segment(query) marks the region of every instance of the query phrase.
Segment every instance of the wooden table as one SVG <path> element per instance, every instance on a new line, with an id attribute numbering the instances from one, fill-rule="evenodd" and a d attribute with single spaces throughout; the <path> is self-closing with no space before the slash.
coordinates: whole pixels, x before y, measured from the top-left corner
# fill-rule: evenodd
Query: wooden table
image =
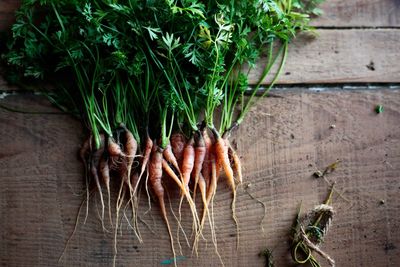
<path id="1" fill-rule="evenodd" d="M 289 251 L 288 233 L 300 202 L 307 211 L 322 202 L 327 195 L 329 186 L 326 181 L 311 176 L 339 158 L 341 162 L 336 171 L 325 177 L 331 182 L 336 181 L 336 188 L 343 196 L 335 195 L 333 203 L 335 214 L 332 226 L 321 248 L 336 260 L 337 266 L 400 266 L 400 9 L 400 2 L 396 0 L 331 0 L 323 4 L 325 15 L 313 22 L 320 36 L 313 39 L 303 36 L 292 43 L 287 64 L 272 97 L 266 98 L 253 108 L 241 127 L 232 138 L 242 158 L 245 183 L 251 183 L 247 191 L 266 205 L 266 217 L 262 224 L 265 233 L 261 231 L 260 223 L 264 212 L 263 207 L 241 188 L 237 199 L 237 214 L 240 225 L 240 246 L 236 251 L 235 226 L 231 219 L 230 203 L 231 195 L 225 183 L 220 182 L 214 209 L 220 252 L 226 266 L 263 266 L 263 260 L 257 254 L 266 247 L 273 250 L 276 266 L 293 266 Z M 91 210 L 86 224 L 82 225 L 83 213 L 79 217 L 78 227 L 61 261 L 57 262 L 74 227 L 78 209 L 82 201 L 83 169 L 76 153 L 85 136 L 80 122 L 66 115 L 38 115 L 15 113 L 0 110 L 0 265 L 8 266 L 111 266 L 113 256 L 113 234 L 103 232 L 96 212 L 96 197 L 91 202 Z M 151 229 L 141 222 L 140 227 L 144 243 L 140 244 L 125 223 L 119 237 L 117 266 L 158 266 L 171 257 L 170 246 L 165 226 L 154 203 L 150 214 L 143 215 L 147 204 L 142 197 L 141 216 Z M 0 80 L 0 103 L 25 110 L 56 111 L 44 98 L 15 90 Z M 220 266 L 210 239 L 209 229 L 205 228 L 205 237 L 209 242 L 201 241 L 199 257 L 193 256 L 190 249 L 182 243 L 183 258 L 179 262 L 179 266 Z M 4 1 L 0 2 L 0 28 L 6 28 L 11 20 L 10 11 L 19 1 Z M 384 112 L 378 115 L 373 109 L 379 104 L 384 105 Z M 182 221 L 188 230 L 190 223 L 187 215 Z M 254 71 L 251 80 L 255 80 L 258 74 Z M 321 260 L 323 267 L 328 265 Z"/>

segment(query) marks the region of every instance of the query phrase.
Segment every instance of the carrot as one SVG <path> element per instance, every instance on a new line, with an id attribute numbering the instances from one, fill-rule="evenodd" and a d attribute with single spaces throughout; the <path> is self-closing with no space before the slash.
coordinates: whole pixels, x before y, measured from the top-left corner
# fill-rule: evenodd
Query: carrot
<path id="1" fill-rule="evenodd" d="M 110 158 L 110 162 L 109 165 L 110 169 L 120 171 L 118 172 L 122 173 L 121 168 L 121 159 L 125 156 L 123 150 L 123 149 L 120 143 L 115 141 L 113 137 L 109 136 L 107 140 L 107 150 Z"/>
<path id="2" fill-rule="evenodd" d="M 174 247 L 174 243 L 172 234 L 168 219 L 167 214 L 164 196 L 164 189 L 162 185 L 162 181 L 163 170 L 162 166 L 163 160 L 163 148 L 158 147 L 154 150 L 152 152 L 149 169 L 149 180 L 154 192 L 158 199 L 162 215 L 167 227 L 170 238 L 172 252 L 175 266 L 176 266 L 176 255 Z"/>
<path id="3" fill-rule="evenodd" d="M 117 201 L 116 208 L 116 219 L 115 223 L 114 240 L 114 249 L 113 262 L 113 266 L 116 266 L 117 249 L 117 241 L 119 222 L 119 211 L 123 203 L 122 202 L 124 201 Z M 118 196 L 121 196 L 121 199 L 124 199 L 125 193 L 125 187 L 123 187 L 124 183 L 123 180 L 121 180 L 120 187 L 119 191 Z M 122 196 L 121 194 L 122 191 Z"/>
<path id="4" fill-rule="evenodd" d="M 140 232 L 138 226 L 138 219 L 137 221 L 138 215 L 138 211 L 137 213 L 138 207 L 138 199 L 135 193 L 132 194 L 134 195 L 130 196 L 134 199 L 129 201 L 133 201 L 134 207 L 132 210 L 132 217 L 133 227 L 134 232 L 138 239 L 141 244 L 143 241 L 141 237 Z M 132 172 L 131 177 L 131 186 L 136 189 L 138 186 L 139 179 L 139 175 L 138 172 Z"/>
<path id="5" fill-rule="evenodd" d="M 206 147 L 205 142 L 201 133 L 197 131 L 196 140 L 196 144 L 194 150 L 195 156 L 194 161 L 193 172 L 192 172 L 194 180 L 193 197 L 194 201 L 196 199 L 197 183 L 198 185 L 199 177 L 200 177 L 203 164 L 206 154 Z"/>
<path id="6" fill-rule="evenodd" d="M 179 164 L 181 163 L 183 154 L 183 151 L 186 143 L 186 139 L 184 135 L 180 133 L 173 133 L 170 138 L 170 142 L 173 153 Z"/>
<path id="7" fill-rule="evenodd" d="M 181 190 L 182 191 L 186 191 L 186 189 L 182 182 L 171 167 L 168 162 L 167 162 L 164 158 L 162 162 L 162 167 L 166 174 L 173 179 L 176 184 L 178 185 Z"/>
<path id="8" fill-rule="evenodd" d="M 239 184 L 242 184 L 243 180 L 242 175 L 242 170 L 240 158 L 228 139 L 224 139 L 227 147 L 228 149 L 228 153 L 230 160 L 232 164 L 233 170 L 236 175 L 238 179 Z"/>
<path id="9" fill-rule="evenodd" d="M 126 183 L 127 183 L 130 195 L 130 201 L 132 209 L 132 213 L 133 219 L 135 217 L 135 213 L 134 196 L 134 190 L 131 183 L 131 171 L 134 159 L 136 155 L 137 151 L 137 142 L 132 133 L 125 126 L 121 124 L 121 126 L 125 131 L 125 147 L 124 151 L 126 156 Z"/>
<path id="10" fill-rule="evenodd" d="M 124 156 L 124 154 L 120 145 L 116 143 L 112 137 L 109 137 L 108 140 L 108 152 L 111 157 L 117 157 Z"/>
<path id="11" fill-rule="evenodd" d="M 98 171 L 100 158 L 102 157 L 104 150 L 104 135 L 100 135 L 101 139 L 101 143 L 100 148 L 94 151 L 92 155 L 90 170 L 93 177 L 95 181 L 97 188 L 98 191 L 100 195 L 101 204 L 102 208 L 101 217 L 101 221 L 103 230 L 105 230 L 104 223 L 104 214 L 105 208 L 102 191 L 99 179 L 99 175 Z"/>
<path id="12" fill-rule="evenodd" d="M 164 149 L 163 153 L 164 159 L 165 159 L 170 163 L 171 163 L 178 173 L 180 173 L 180 169 L 178 163 L 178 162 L 173 152 L 170 144 L 168 144 Z"/>
<path id="13" fill-rule="evenodd" d="M 227 181 L 232 190 L 233 196 L 231 207 L 232 211 L 232 217 L 236 225 L 237 231 L 237 246 L 239 246 L 239 227 L 237 219 L 235 210 L 236 196 L 236 188 L 235 181 L 232 168 L 231 168 L 228 154 L 228 150 L 225 141 L 219 136 L 218 132 L 214 129 L 212 129 L 215 137 L 216 138 L 215 143 L 215 153 L 217 164 L 217 169 L 218 171 L 218 166 L 222 166 L 223 169 L 227 177 Z"/>
<path id="14" fill-rule="evenodd" d="M 139 175 L 137 185 L 140 183 L 142 177 L 145 170 L 148 169 L 148 164 L 153 147 L 153 142 L 150 138 L 148 134 L 147 133 L 145 147 L 143 155 L 143 157 L 140 174 Z M 151 209 L 151 205 L 150 196 L 148 188 L 148 178 L 149 176 L 148 171 L 146 175 L 145 187 L 148 199 L 148 202 L 149 208 L 145 213 L 149 212 Z M 136 194 L 137 186 L 135 186 L 134 190 L 134 194 Z"/>
<path id="15" fill-rule="evenodd" d="M 91 152 L 92 148 L 92 137 L 93 139 L 92 133 L 85 141 L 82 146 L 79 152 L 80 159 L 81 159 L 84 165 L 85 180 L 86 188 L 86 211 L 84 223 L 85 223 L 88 216 L 89 210 L 89 185 L 88 170 L 89 168 L 87 160 L 86 161 L 87 154 Z"/>
<path id="16" fill-rule="evenodd" d="M 147 167 L 148 162 L 150 158 L 151 153 L 153 146 L 153 142 L 147 134 L 145 145 L 145 146 L 143 154 L 143 158 L 141 166 L 141 168 L 138 180 L 139 180 L 138 183 L 139 183 L 142 176 Z"/>
<path id="17" fill-rule="evenodd" d="M 183 152 L 183 156 L 181 168 L 181 180 L 188 193 L 189 191 L 189 187 L 188 187 L 190 180 L 191 173 L 193 169 L 194 163 L 194 146 L 193 148 L 194 141 L 193 136 L 187 143 L 185 147 Z M 184 195 L 182 193 L 181 196 L 178 213 L 179 213 L 179 221 L 181 221 L 181 209 Z M 196 228 L 194 224 L 192 230 Z"/>
<path id="18" fill-rule="evenodd" d="M 210 183 L 211 169 L 210 157 L 209 156 L 211 149 L 212 145 L 212 141 L 210 137 L 207 132 L 207 128 L 205 126 L 202 131 L 202 134 L 206 149 L 205 157 L 203 162 L 202 171 L 201 171 L 206 183 L 206 188 L 208 188 Z"/>
<path id="19" fill-rule="evenodd" d="M 179 187 L 182 193 L 182 198 L 183 196 L 184 195 L 188 195 L 186 188 L 183 184 L 182 182 L 168 163 L 164 158 L 162 164 L 163 169 L 168 176 L 171 177 L 174 181 Z M 181 229 L 183 233 L 186 240 L 187 240 L 187 236 L 184 230 L 181 225 L 181 217 L 179 218 L 177 218 L 173 212 L 172 207 L 171 210 L 173 214 L 177 221 L 179 228 L 178 226 L 177 233 L 177 242 L 182 255 L 182 250 L 180 242 L 179 231 Z"/>
<path id="20" fill-rule="evenodd" d="M 231 190 L 235 191 L 235 187 L 234 176 L 232 168 L 231 168 L 229 159 L 228 154 L 228 150 L 225 141 L 220 136 L 216 137 L 215 146 L 215 154 L 217 163 L 217 167 L 221 165 L 227 177 L 228 185 L 233 189 Z"/>
<path id="21" fill-rule="evenodd" d="M 110 138 L 111 144 L 108 145 L 109 154 L 115 157 L 119 157 L 121 161 L 118 167 L 119 174 L 121 179 L 120 186 L 116 203 L 116 217 L 114 237 L 114 267 L 117 253 L 117 238 L 119 223 L 119 217 L 120 210 L 123 204 L 123 200 L 126 192 L 126 187 L 123 186 L 126 184 L 128 188 L 130 196 L 129 202 L 131 203 L 132 209 L 133 219 L 135 212 L 135 207 L 133 199 L 133 191 L 131 183 L 131 170 L 134 158 L 136 156 L 137 148 L 137 142 L 134 137 L 132 133 L 122 124 L 120 124 L 120 128 L 121 128 L 125 135 L 125 140 L 124 151 L 122 151 L 120 146 L 118 145 Z M 139 240 L 141 240 L 139 234 L 135 231 L 134 231 Z M 110 152 L 110 147 L 112 151 L 114 148 L 114 151 Z"/>
<path id="22" fill-rule="evenodd" d="M 218 176 L 216 175 L 216 171 L 217 167 L 215 155 L 214 150 L 215 150 L 214 147 L 216 145 L 214 145 L 210 148 L 209 155 L 209 159 L 211 168 L 210 178 L 210 183 L 208 187 L 207 188 L 207 193 L 206 198 L 208 206 L 209 205 L 212 198 L 216 191 Z"/>
<path id="23" fill-rule="evenodd" d="M 195 155 L 194 146 L 194 141 L 193 136 L 187 143 L 184 149 L 183 154 L 183 158 L 181 168 L 182 176 L 181 178 L 183 183 L 187 188 L 190 181 L 190 177 L 194 166 Z"/>
<path id="24" fill-rule="evenodd" d="M 215 155 L 214 151 L 215 151 L 214 145 L 210 147 L 209 154 L 211 170 L 210 177 L 210 183 L 206 193 L 206 204 L 207 210 L 203 212 L 202 219 L 202 226 L 204 223 L 206 213 L 208 213 L 208 217 L 211 231 L 212 241 L 214 245 L 215 249 L 215 253 L 216 253 L 223 267 L 225 265 L 224 264 L 218 250 L 217 241 L 215 230 L 214 214 L 213 209 L 213 205 L 214 197 L 216 193 L 218 179 L 217 172 L 217 167 Z M 211 206 L 211 216 L 210 214 L 208 206 Z"/>
<path id="25" fill-rule="evenodd" d="M 208 207 L 206 194 L 207 192 L 206 187 L 206 183 L 204 178 L 202 174 L 200 172 L 198 182 L 199 189 L 201 196 L 203 204 L 203 212 L 201 220 L 200 227 L 203 228 L 205 220 L 205 218 L 208 213 Z"/>
<path id="26" fill-rule="evenodd" d="M 134 159 L 136 155 L 138 146 L 137 143 L 137 142 L 133 135 L 131 131 L 130 131 L 125 127 L 124 126 L 125 132 L 125 140 L 126 138 L 125 145 L 125 152 L 124 150 L 127 160 L 127 177 L 129 182 L 128 182 L 130 185 L 130 181 L 129 179 L 131 176 L 131 171 Z"/>
<path id="27" fill-rule="evenodd" d="M 189 204 L 190 205 L 194 221 L 197 223 L 198 223 L 198 219 L 196 210 L 194 204 L 194 203 L 189 193 L 188 189 L 182 182 L 173 170 L 165 159 L 163 159 L 162 166 L 163 170 L 168 174 L 168 176 L 172 178 L 178 186 L 182 192 L 182 194 L 186 197 Z"/>
<path id="28" fill-rule="evenodd" d="M 104 184 L 105 184 L 107 192 L 108 200 L 109 219 L 110 221 L 111 227 L 112 225 L 111 206 L 110 187 L 110 172 L 108 160 L 108 155 L 103 155 L 103 156 L 100 160 L 99 167 L 101 176 Z"/>
<path id="29" fill-rule="evenodd" d="M 162 164 L 163 170 L 173 179 L 180 189 L 182 193 L 182 196 L 180 206 L 181 207 L 182 200 L 183 196 L 185 196 L 187 200 L 192 213 L 193 221 L 192 227 L 193 227 L 195 233 L 198 233 L 197 232 L 199 221 L 194 203 L 189 193 L 188 188 L 189 187 L 185 186 L 173 170 L 165 159 L 163 159 Z M 181 215 L 178 220 L 178 224 L 180 224 L 181 220 Z M 179 239 L 179 234 L 178 236 L 178 241 Z M 186 236 L 185 231 L 184 234 Z"/>

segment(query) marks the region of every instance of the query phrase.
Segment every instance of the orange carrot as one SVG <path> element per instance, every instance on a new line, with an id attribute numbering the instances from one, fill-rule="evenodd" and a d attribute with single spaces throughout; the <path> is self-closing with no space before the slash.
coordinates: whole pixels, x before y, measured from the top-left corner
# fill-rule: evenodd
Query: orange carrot
<path id="1" fill-rule="evenodd" d="M 213 210 L 213 203 L 214 197 L 216 193 L 218 179 L 217 172 L 217 167 L 215 155 L 214 150 L 215 152 L 215 145 L 212 145 L 209 150 L 210 166 L 211 171 L 210 176 L 210 183 L 206 193 L 206 206 L 207 210 L 203 211 L 202 220 L 202 227 L 203 227 L 206 214 L 207 215 L 208 215 L 211 232 L 212 241 L 214 245 L 215 249 L 215 253 L 216 253 L 223 267 L 224 265 L 221 256 L 218 250 L 217 241 L 215 230 L 214 214 Z M 209 206 L 211 206 L 211 215 L 209 211 L 210 210 Z"/>
<path id="2" fill-rule="evenodd" d="M 228 149 L 228 153 L 230 160 L 232 164 L 233 170 L 236 175 L 238 179 L 239 184 L 241 184 L 243 181 L 242 174 L 242 170 L 240 158 L 228 139 L 224 139 L 227 147 Z"/>
<path id="3" fill-rule="evenodd" d="M 209 155 L 209 159 L 211 168 L 210 178 L 210 183 L 208 187 L 207 188 L 207 193 L 206 198 L 208 206 L 215 193 L 217 185 L 218 177 L 216 174 L 217 165 L 216 162 L 214 150 L 215 145 L 214 145 L 210 148 Z"/>
<path id="4" fill-rule="evenodd" d="M 105 184 L 107 192 L 108 200 L 108 204 L 109 216 L 110 224 L 112 225 L 111 206 L 110 187 L 110 171 L 109 166 L 108 159 L 106 155 L 103 155 L 103 156 L 100 161 L 99 166 L 101 176 L 104 184 Z"/>
<path id="5" fill-rule="evenodd" d="M 143 158 L 142 162 L 141 169 L 139 176 L 139 181 L 147 167 L 148 162 L 150 158 L 151 153 L 153 146 L 153 142 L 147 134 L 147 136 L 145 146 L 143 154 Z"/>
<path id="6" fill-rule="evenodd" d="M 107 140 L 107 148 L 110 159 L 109 165 L 110 169 L 115 170 L 117 170 L 120 174 L 125 172 L 126 168 L 122 169 L 120 168 L 125 166 L 122 166 L 121 161 L 125 155 L 124 154 L 123 149 L 120 143 L 115 142 L 114 138 L 110 135 Z M 123 175 L 120 176 L 123 177 Z"/>
<path id="7" fill-rule="evenodd" d="M 79 152 L 80 158 L 82 161 L 84 165 L 85 180 L 86 192 L 86 210 L 85 219 L 84 223 L 86 223 L 86 218 L 88 217 L 89 209 L 89 196 L 90 198 L 89 189 L 89 185 L 90 183 L 88 175 L 88 170 L 89 168 L 87 160 L 87 154 L 91 152 L 92 148 L 92 140 L 93 138 L 92 133 L 85 141 L 82 146 Z"/>
<path id="8" fill-rule="evenodd" d="M 177 185 L 178 185 L 182 192 L 186 190 L 182 182 L 171 167 L 168 162 L 164 159 L 163 159 L 162 163 L 162 167 L 163 169 L 169 177 L 171 177 Z"/>
<path id="9" fill-rule="evenodd" d="M 127 179 L 127 183 L 130 193 L 130 199 L 132 206 L 132 211 L 134 216 L 135 210 L 133 199 L 133 194 L 134 192 L 133 187 L 131 183 L 131 174 L 133 162 L 137 152 L 137 148 L 138 148 L 137 142 L 133 135 L 131 131 L 129 130 L 123 125 L 123 127 L 125 131 L 125 147 L 124 151 L 126 156 L 127 166 L 127 173 L 126 175 Z"/>
<path id="10" fill-rule="evenodd" d="M 143 158 L 142 162 L 141 169 L 138 180 L 137 185 L 140 183 L 142 177 L 145 170 L 148 169 L 148 164 L 153 148 L 155 149 L 155 146 L 153 146 L 153 142 L 150 138 L 148 134 L 147 134 L 144 152 L 143 154 Z M 148 171 L 146 175 L 145 187 L 148 199 L 148 202 L 149 208 L 146 212 L 150 211 L 151 207 L 150 196 L 148 188 L 148 178 L 149 176 Z M 136 194 L 137 186 L 135 186 L 134 190 L 134 194 Z"/>
<path id="11" fill-rule="evenodd" d="M 194 147 L 195 152 L 195 156 L 193 170 L 192 174 L 193 174 L 194 181 L 193 196 L 194 201 L 196 198 L 197 185 L 200 177 L 203 164 L 206 154 L 206 147 L 205 142 L 200 132 L 197 133 L 197 138 L 195 148 Z"/>
<path id="12" fill-rule="evenodd" d="M 134 171 L 136 172 L 132 172 L 131 175 L 131 184 L 133 188 L 137 188 L 138 186 L 139 180 L 139 176 L 138 172 Z"/>
<path id="13" fill-rule="evenodd" d="M 187 143 L 184 149 L 183 154 L 182 166 L 181 167 L 182 176 L 181 178 L 183 183 L 187 188 L 189 183 L 191 174 L 194 166 L 195 155 L 194 146 L 193 148 L 194 141 L 193 136 Z"/>
<path id="14" fill-rule="evenodd" d="M 99 175 L 98 171 L 100 159 L 102 157 L 104 150 L 104 135 L 100 135 L 101 140 L 100 147 L 100 148 L 94 151 L 92 155 L 91 161 L 91 165 L 90 167 L 91 173 L 95 181 L 97 188 L 98 191 L 100 195 L 101 204 L 102 208 L 101 219 L 103 230 L 105 230 L 104 223 L 104 212 L 105 208 L 104 203 L 102 191 L 99 179 Z"/>
<path id="15" fill-rule="evenodd" d="M 181 163 L 183 154 L 183 151 L 186 143 L 186 139 L 184 135 L 180 133 L 173 133 L 170 138 L 170 142 L 173 153 L 179 164 Z"/>
<path id="16" fill-rule="evenodd" d="M 164 189 L 162 185 L 162 177 L 163 173 L 162 169 L 163 157 L 163 152 L 162 148 L 158 147 L 154 150 L 152 152 L 149 168 L 149 180 L 154 192 L 158 199 L 162 215 L 167 227 L 170 238 L 172 252 L 175 265 L 176 265 L 176 255 L 174 247 L 174 243 L 172 234 L 168 219 L 167 214 L 164 196 Z"/>
<path id="17" fill-rule="evenodd" d="M 182 192 L 178 211 L 179 215 L 179 223 L 181 220 L 181 210 L 184 194 L 182 194 L 186 191 L 189 192 L 189 185 L 191 173 L 193 169 L 194 163 L 194 146 L 193 148 L 194 141 L 193 136 L 187 143 L 185 147 L 183 152 L 183 156 L 181 168 L 181 180 L 186 190 Z M 197 230 L 197 226 L 195 221 L 193 221 L 192 229 L 196 234 Z"/>
<path id="18" fill-rule="evenodd" d="M 207 128 L 205 126 L 203 130 L 202 129 L 202 134 L 206 149 L 206 152 L 205 157 L 203 162 L 202 171 L 201 171 L 206 183 L 206 188 L 208 188 L 210 184 L 211 170 L 211 164 L 209 155 L 211 150 L 212 145 L 212 141 L 210 137 L 207 132 Z"/>
<path id="19" fill-rule="evenodd" d="M 114 142 L 112 138 L 110 138 L 108 149 L 110 156 L 121 158 L 118 167 L 118 171 L 121 179 L 120 186 L 116 203 L 116 216 L 114 236 L 114 267 L 117 253 L 117 236 L 119 224 L 119 213 L 124 201 L 123 202 L 126 191 L 126 187 L 123 186 L 126 184 L 129 191 L 130 197 L 129 202 L 131 203 L 132 209 L 133 219 L 135 214 L 135 207 L 133 193 L 133 189 L 131 183 L 131 170 L 134 158 L 136 156 L 137 148 L 137 142 L 134 137 L 132 133 L 124 126 L 126 125 L 121 124 L 120 127 L 124 131 L 125 135 L 125 142 L 124 151 L 122 151 L 120 146 Z M 141 240 L 140 237 L 136 231 L 134 231 L 137 237 Z"/>
<path id="20" fill-rule="evenodd" d="M 131 171 L 134 159 L 136 155 L 137 151 L 137 142 L 130 130 L 126 128 L 124 124 L 120 124 L 120 127 L 124 130 L 125 136 L 125 141 L 124 152 L 125 156 L 123 159 L 123 164 L 121 170 L 125 172 L 122 175 L 124 181 L 128 187 L 130 197 L 129 202 L 131 203 L 132 213 L 132 218 L 134 219 L 136 215 L 136 210 L 134 198 L 134 189 L 131 183 Z M 140 236 L 134 227 L 134 232 L 140 241 Z M 120 199 L 120 195 L 119 194 L 117 201 L 117 204 Z"/>
<path id="21" fill-rule="evenodd" d="M 131 197 L 132 198 L 134 198 L 129 201 L 133 201 L 132 216 L 132 228 L 140 243 L 144 242 L 143 241 L 139 230 L 138 223 L 138 211 L 137 213 L 138 207 L 138 198 L 136 194 L 134 192 Z M 139 179 L 139 175 L 138 172 L 134 171 L 136 172 L 132 172 L 130 181 L 132 188 L 136 189 L 138 186 Z"/>
<path id="22" fill-rule="evenodd" d="M 237 231 L 237 246 L 239 246 L 239 227 L 237 219 L 235 210 L 236 196 L 236 188 L 235 181 L 232 168 L 231 167 L 228 154 L 228 150 L 225 141 L 219 136 L 218 132 L 214 129 L 212 129 L 215 137 L 216 138 L 215 145 L 215 153 L 217 164 L 217 169 L 218 171 L 218 166 L 222 166 L 223 169 L 227 177 L 227 181 L 232 190 L 233 196 L 231 207 L 232 211 L 232 217 L 236 225 Z"/>
<path id="23" fill-rule="evenodd" d="M 127 158 L 127 175 L 128 181 L 131 176 L 131 170 L 133 162 L 137 152 L 137 142 L 133 135 L 131 131 L 130 132 L 127 128 L 123 128 L 125 129 L 125 140 L 126 138 L 125 147 L 125 151 L 124 151 Z M 129 183 L 130 185 L 130 180 Z"/>
<path id="24" fill-rule="evenodd" d="M 190 206 L 192 211 L 193 218 L 197 223 L 198 221 L 198 219 L 196 210 L 194 206 L 194 203 L 191 197 L 187 188 L 182 182 L 171 167 L 169 166 L 168 162 L 164 159 L 163 158 L 162 166 L 163 170 L 168 174 L 168 176 L 172 178 L 178 186 L 182 192 L 182 195 L 186 197 Z"/>
<path id="25" fill-rule="evenodd" d="M 199 220 L 195 206 L 193 201 L 189 193 L 187 185 L 186 187 L 169 165 L 167 161 L 164 158 L 162 164 L 163 169 L 166 173 L 170 177 L 173 179 L 180 189 L 182 193 L 182 195 L 179 207 L 179 213 L 181 208 L 183 197 L 184 196 L 185 196 L 188 202 L 189 206 L 190 207 L 193 219 L 193 223 L 192 226 L 195 233 L 197 233 L 198 226 L 199 222 Z M 181 214 L 179 214 L 178 224 L 180 225 L 181 218 Z M 179 233 L 178 235 L 178 243 L 179 241 Z M 184 235 L 186 236 L 185 232 Z"/>
<path id="26" fill-rule="evenodd" d="M 217 167 L 221 165 L 227 177 L 228 184 L 234 191 L 236 190 L 235 186 L 234 177 L 233 171 L 231 167 L 228 155 L 228 150 L 225 141 L 220 136 L 216 137 L 215 148 L 215 154 L 217 163 Z"/>
<path id="27" fill-rule="evenodd" d="M 198 183 L 200 193 L 202 198 L 203 206 L 203 212 L 201 220 L 200 227 L 203 228 L 205 220 L 205 218 L 208 213 L 208 207 L 206 193 L 207 195 L 206 183 L 204 178 L 202 174 L 200 172 L 199 176 Z"/>
<path id="28" fill-rule="evenodd" d="M 180 169 L 178 163 L 178 162 L 171 148 L 171 146 L 169 143 L 165 148 L 163 152 L 163 155 L 167 162 L 171 163 L 178 173 L 180 173 Z"/>
<path id="29" fill-rule="evenodd" d="M 117 157 L 124 156 L 124 154 L 120 145 L 116 143 L 112 137 L 110 136 L 108 139 L 108 152 L 111 157 Z"/>

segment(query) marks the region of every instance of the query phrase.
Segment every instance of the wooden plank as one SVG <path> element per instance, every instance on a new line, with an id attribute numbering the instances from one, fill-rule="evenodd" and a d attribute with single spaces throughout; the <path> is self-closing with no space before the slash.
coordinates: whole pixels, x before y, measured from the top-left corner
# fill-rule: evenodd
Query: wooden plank
<path id="1" fill-rule="evenodd" d="M 400 38 L 400 30 L 387 29 L 371 30 L 358 29 L 344 30 L 332 30 L 322 29 L 318 31 L 319 36 L 315 38 L 310 38 L 303 35 L 291 43 L 289 47 L 289 53 L 286 64 L 278 82 L 282 84 L 304 84 L 308 83 L 312 84 L 329 83 L 395 83 L 400 82 L 400 66 L 399 62 L 400 54 L 399 44 Z M 253 84 L 257 83 L 265 60 L 261 60 L 250 74 L 249 78 L 249 82 Z M 7 88 L 4 79 L 0 78 L 0 88 Z M 266 77 L 265 84 L 269 83 L 271 77 Z"/>
<path id="2" fill-rule="evenodd" d="M 16 9 L 20 6 L 21 0 L 0 0 L 0 32 L 8 29 L 14 21 L 14 13 Z"/>
<path id="3" fill-rule="evenodd" d="M 288 249 L 288 232 L 301 200 L 303 209 L 310 209 L 325 198 L 329 185 L 323 180 L 310 177 L 317 168 L 321 169 L 337 159 L 342 161 L 337 170 L 326 178 L 337 183 L 337 188 L 349 201 L 334 197 L 336 215 L 322 248 L 336 260 L 337 266 L 400 266 L 400 175 L 400 90 L 333 91 L 315 92 L 297 89 L 273 92 L 280 97 L 264 99 L 253 108 L 241 127 L 232 137 L 232 142 L 238 144 L 238 151 L 242 158 L 245 183 L 251 183 L 250 193 L 266 204 L 267 216 L 263 224 L 266 233 L 261 232 L 260 223 L 264 209 L 240 188 L 237 203 L 237 213 L 241 230 L 239 251 L 236 250 L 235 227 L 231 219 L 230 204 L 231 194 L 222 179 L 220 183 L 214 210 L 221 256 L 226 266 L 263 266 L 263 259 L 256 256 L 265 246 L 273 250 L 277 266 L 292 266 Z M 2 241 L 0 245 L 0 265 L 5 266 L 55 266 L 67 240 L 74 227 L 74 220 L 82 199 L 83 169 L 75 154 L 84 137 L 79 123 L 67 116 L 51 116 L 10 113 L 0 110 L 0 229 Z M 164 223 L 160 218 L 158 207 L 154 202 L 150 214 L 142 215 L 148 206 L 143 195 L 139 213 L 152 229 L 153 233 L 141 223 L 140 228 L 144 243 L 140 245 L 124 221 L 118 247 L 118 266 L 159 266 L 162 261 L 171 257 L 169 241 Z M 59 266 L 110 266 L 112 262 L 112 234 L 102 232 L 96 209 L 97 196 L 92 200 L 88 221 L 82 226 L 83 214 L 76 232 Z M 209 242 L 201 241 L 199 257 L 191 256 L 191 250 L 185 246 L 181 236 L 184 259 L 179 262 L 179 266 L 218 266 L 219 262 L 210 240 L 209 228 L 204 233 Z M 52 109 L 47 102 L 36 96 L 14 95 L 0 101 L 4 104 L 39 110 Z M 186 230 L 191 228 L 186 206 L 183 211 L 183 224 Z M 171 197 L 176 212 L 179 192 L 173 191 Z M 376 115 L 374 108 L 377 103 L 384 105 L 384 112 Z M 386 204 L 379 204 L 382 198 Z"/>
<path id="4" fill-rule="evenodd" d="M 363 82 L 372 83 L 393 83 L 400 82 L 400 66 L 399 62 L 400 54 L 399 44 L 400 38 L 400 30 L 387 29 L 371 30 L 356 29 L 344 30 L 318 30 L 319 37 L 314 39 L 303 35 L 289 45 L 289 52 L 284 70 L 279 79 L 279 83 L 284 84 L 319 83 L 359 83 Z M 251 73 L 249 79 L 250 83 L 256 84 L 266 60 L 261 60 L 257 66 Z M 268 76 L 264 83 L 269 83 L 270 79 Z"/>
<path id="5" fill-rule="evenodd" d="M 397 0 L 354 0 L 350 1 L 342 0 L 327 0 L 319 7 L 324 11 L 323 15 L 313 20 L 312 25 L 319 27 L 333 27 L 337 28 L 344 27 L 400 27 L 400 2 Z"/>
<path id="6" fill-rule="evenodd" d="M 355 0 L 351 1 L 339 0 L 327 0 L 319 6 L 324 12 L 323 16 L 315 19 L 312 23 L 314 26 L 321 27 L 400 27 L 400 5 L 398 0 Z M 0 0 L 0 31 L 8 29 L 13 21 L 14 13 L 15 9 L 19 6 L 21 0 Z"/>

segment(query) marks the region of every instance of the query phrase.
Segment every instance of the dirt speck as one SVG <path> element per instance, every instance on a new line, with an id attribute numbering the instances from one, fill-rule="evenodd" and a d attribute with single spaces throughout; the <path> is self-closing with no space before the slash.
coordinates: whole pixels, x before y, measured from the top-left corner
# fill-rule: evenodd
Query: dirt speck
<path id="1" fill-rule="evenodd" d="M 386 254 L 391 250 L 395 250 L 396 248 L 396 247 L 393 243 L 389 242 L 388 242 L 384 244 L 384 249 Z"/>
<path id="2" fill-rule="evenodd" d="M 365 66 L 370 70 L 373 71 L 375 71 L 375 65 L 373 61 L 371 60 L 369 64 Z"/>

